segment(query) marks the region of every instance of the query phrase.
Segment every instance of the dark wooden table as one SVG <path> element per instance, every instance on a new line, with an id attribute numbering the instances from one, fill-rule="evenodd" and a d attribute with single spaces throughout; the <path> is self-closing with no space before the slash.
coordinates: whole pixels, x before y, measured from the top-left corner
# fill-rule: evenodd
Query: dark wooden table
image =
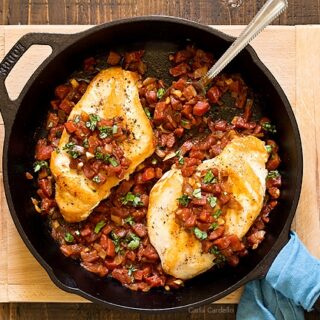
<path id="1" fill-rule="evenodd" d="M 143 15 L 157 14 L 178 16 L 205 24 L 247 24 L 263 4 L 265 0 L 124 0 L 106 0 L 102 1 L 94 0 L 8 0 L 2 0 L 0 4 L 0 24 L 8 25 L 19 24 L 98 24 L 121 18 Z M 227 320 L 235 319 L 237 305 L 211 305 L 192 313 L 178 313 L 170 315 L 146 315 L 111 311 L 103 307 L 90 304 L 63 304 L 37 303 L 33 304 L 21 303 L 11 303 L 9 304 L 0 304 L 0 320 L 13 319 L 11 320 L 62 319 L 92 320 L 99 319 L 175 319 L 219 319 Z M 320 24 L 320 4 L 319 0 L 289 0 L 289 9 L 273 23 L 276 24 L 291 25 L 302 24 Z M 320 313 L 313 312 L 306 315 L 306 319 L 320 319 Z"/>

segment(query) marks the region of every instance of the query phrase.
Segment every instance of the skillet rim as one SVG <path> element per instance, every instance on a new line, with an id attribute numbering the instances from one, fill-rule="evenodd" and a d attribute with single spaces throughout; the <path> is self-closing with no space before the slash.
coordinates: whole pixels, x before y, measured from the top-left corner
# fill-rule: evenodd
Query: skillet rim
<path id="1" fill-rule="evenodd" d="M 220 293 L 203 300 L 177 307 L 151 309 L 138 307 L 136 308 L 108 302 L 93 296 L 76 287 L 72 287 L 63 283 L 53 269 L 44 260 L 32 245 L 24 231 L 14 207 L 11 197 L 11 191 L 9 186 L 8 167 L 7 158 L 9 143 L 9 138 L 14 121 L 7 121 L 4 114 L 7 110 L 1 105 L 1 112 L 4 116 L 5 126 L 5 138 L 3 150 L 3 175 L 5 192 L 9 208 L 10 214 L 21 237 L 29 250 L 48 274 L 51 280 L 61 289 L 67 292 L 75 294 L 100 304 L 106 305 L 119 310 L 147 312 L 165 312 L 180 311 L 199 306 L 220 299 L 251 280 L 263 277 L 267 272 L 271 264 L 276 256 L 288 240 L 290 227 L 297 207 L 301 191 L 303 164 L 302 148 L 300 135 L 297 123 L 290 104 L 286 96 L 278 82 L 269 70 L 262 62 L 253 48 L 249 45 L 244 49 L 251 55 L 252 63 L 256 65 L 267 78 L 277 92 L 288 115 L 293 132 L 297 154 L 297 182 L 290 210 L 285 224 L 278 239 L 276 240 L 268 253 L 253 270 L 237 282 Z M 54 58 L 63 52 L 67 48 L 75 43 L 82 38 L 87 37 L 98 31 L 119 25 L 128 24 L 145 21 L 148 22 L 168 22 L 174 24 L 184 25 L 210 33 L 228 42 L 232 42 L 235 38 L 228 35 L 214 28 L 197 23 L 183 18 L 157 15 L 121 19 L 99 25 L 78 33 L 72 34 L 68 34 L 69 39 L 61 43 L 61 47 L 51 54 L 37 69 L 30 78 L 24 87 L 18 99 L 12 103 L 15 104 L 14 118 L 19 109 L 20 105 L 33 82 Z M 56 34 L 56 36 L 63 38 L 66 34 Z M 31 32 L 29 35 L 36 34 Z"/>

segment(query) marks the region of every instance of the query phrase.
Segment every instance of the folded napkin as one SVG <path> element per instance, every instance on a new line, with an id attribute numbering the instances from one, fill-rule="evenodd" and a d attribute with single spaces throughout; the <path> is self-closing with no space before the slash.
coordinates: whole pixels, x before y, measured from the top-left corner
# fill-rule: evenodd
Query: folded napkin
<path id="1" fill-rule="evenodd" d="M 276 258 L 264 279 L 252 281 L 246 285 L 238 307 L 237 315 L 237 319 L 242 320 L 260 319 L 267 320 L 287 320 L 304 319 L 304 310 L 311 311 L 315 302 L 320 295 L 320 260 L 312 257 L 300 240 L 295 232 L 291 232 L 289 241 Z"/>

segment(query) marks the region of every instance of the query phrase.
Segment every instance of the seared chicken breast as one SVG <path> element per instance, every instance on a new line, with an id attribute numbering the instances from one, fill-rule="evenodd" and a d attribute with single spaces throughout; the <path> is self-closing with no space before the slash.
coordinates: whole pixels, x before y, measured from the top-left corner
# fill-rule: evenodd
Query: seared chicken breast
<path id="1" fill-rule="evenodd" d="M 152 127 L 140 103 L 137 85 L 138 76 L 132 72 L 124 70 L 118 67 L 114 67 L 102 71 L 92 80 L 83 96 L 71 112 L 68 119 L 72 119 L 83 112 L 90 114 L 96 114 L 102 118 L 110 119 L 116 117 L 122 117 L 130 132 L 129 138 L 120 144 L 124 154 L 131 162 L 123 178 L 127 179 L 137 166 L 153 153 L 155 149 Z M 55 198 L 62 214 L 66 221 L 71 222 L 78 222 L 87 218 L 94 208 L 98 205 L 100 201 L 108 197 L 110 193 L 111 188 L 115 186 L 122 180 L 115 176 L 108 177 L 106 182 L 100 185 L 97 184 L 85 177 L 83 173 L 69 167 L 70 161 L 70 157 L 63 148 L 69 142 L 69 134 L 65 128 L 59 142 L 58 151 L 53 152 L 51 157 L 50 168 L 54 176 L 56 183 L 56 193 Z"/>
<path id="2" fill-rule="evenodd" d="M 151 191 L 149 201 L 149 207 L 147 215 L 147 224 L 150 241 L 159 254 L 164 272 L 181 279 L 189 279 L 211 268 L 214 264 L 215 256 L 210 253 L 203 253 L 201 243 L 194 235 L 186 230 L 175 221 L 175 213 L 179 205 L 177 200 L 182 194 L 183 177 L 179 169 L 173 168 L 164 175 L 156 184 Z M 228 208 L 225 218 L 226 229 L 225 234 L 235 234 L 241 239 L 246 233 L 262 209 L 263 201 L 266 188 L 265 182 L 267 171 L 265 167 L 268 157 L 264 142 L 252 136 L 234 138 L 225 148 L 219 156 L 203 162 L 196 170 L 200 172 L 215 167 L 227 173 L 229 190 L 239 204 L 236 209 Z"/>

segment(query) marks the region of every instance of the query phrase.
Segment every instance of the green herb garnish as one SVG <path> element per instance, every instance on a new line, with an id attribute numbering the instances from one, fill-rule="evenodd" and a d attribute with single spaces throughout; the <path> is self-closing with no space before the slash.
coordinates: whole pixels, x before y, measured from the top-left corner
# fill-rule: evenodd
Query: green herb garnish
<path id="1" fill-rule="evenodd" d="M 211 196 L 210 195 L 207 199 L 211 207 L 214 208 L 216 206 L 217 202 L 217 197 Z"/>
<path id="2" fill-rule="evenodd" d="M 64 150 L 74 159 L 78 158 L 80 155 L 80 153 L 76 150 L 75 149 L 75 143 L 73 142 L 69 142 L 63 147 L 63 151 Z"/>
<path id="3" fill-rule="evenodd" d="M 79 115 L 75 116 L 74 120 L 72 121 L 77 124 L 78 123 L 80 122 L 80 117 Z"/>
<path id="4" fill-rule="evenodd" d="M 123 205 L 133 205 L 131 206 L 135 207 L 143 205 L 143 201 L 142 203 L 140 196 L 138 194 L 134 194 L 130 192 L 128 192 L 125 196 L 121 198 L 121 201 Z"/>
<path id="5" fill-rule="evenodd" d="M 89 121 L 86 122 L 86 127 L 90 129 L 92 131 L 94 131 L 96 129 L 97 123 L 101 120 L 99 116 L 94 114 L 90 114 L 89 117 Z"/>
<path id="6" fill-rule="evenodd" d="M 48 164 L 47 161 L 36 161 L 35 163 L 34 161 L 33 168 L 34 172 L 38 172 L 39 171 L 43 168 L 48 168 Z"/>
<path id="7" fill-rule="evenodd" d="M 89 145 L 88 140 L 86 137 L 83 141 L 82 146 L 85 148 L 89 148 Z"/>
<path id="8" fill-rule="evenodd" d="M 129 241 L 127 246 L 129 250 L 134 250 L 138 248 L 140 244 L 140 238 L 134 234 L 133 233 L 129 233 L 127 236 L 127 241 Z"/>
<path id="9" fill-rule="evenodd" d="M 117 253 L 121 253 L 121 241 L 120 237 L 117 236 L 114 232 L 113 230 L 111 233 L 111 237 L 113 242 L 115 246 L 115 252 Z"/>
<path id="10" fill-rule="evenodd" d="M 193 195 L 192 193 L 193 197 L 194 197 L 198 199 L 201 199 L 202 195 L 201 193 L 201 189 L 199 188 L 195 189 L 194 188 Z"/>
<path id="11" fill-rule="evenodd" d="M 278 170 L 273 170 L 268 172 L 267 179 L 269 179 L 276 178 L 280 176 L 280 172 L 279 174 Z"/>
<path id="12" fill-rule="evenodd" d="M 134 218 L 132 216 L 128 216 L 125 220 L 124 218 L 124 222 L 132 226 L 135 224 Z"/>
<path id="13" fill-rule="evenodd" d="M 203 179 L 203 183 L 207 184 L 211 183 L 215 183 L 217 182 L 217 178 L 214 175 L 210 169 L 205 175 Z"/>
<path id="14" fill-rule="evenodd" d="M 109 157 L 108 160 L 109 162 L 113 167 L 117 167 L 119 165 L 116 159 L 112 157 Z"/>
<path id="15" fill-rule="evenodd" d="M 210 253 L 215 255 L 216 259 L 214 260 L 216 264 L 219 264 L 225 261 L 226 259 L 225 257 L 218 248 L 217 246 L 213 246 L 209 251 Z"/>
<path id="16" fill-rule="evenodd" d="M 188 126 L 189 125 L 189 121 L 182 119 L 181 120 L 181 124 L 184 126 Z"/>
<path id="17" fill-rule="evenodd" d="M 101 180 L 99 176 L 97 175 L 93 177 L 92 180 L 94 182 L 98 184 L 102 181 Z"/>
<path id="18" fill-rule="evenodd" d="M 108 137 L 112 136 L 113 132 L 113 127 L 109 126 L 100 126 L 99 128 L 98 126 L 99 133 L 99 137 L 100 139 L 104 139 Z"/>
<path id="19" fill-rule="evenodd" d="M 145 108 L 144 107 L 144 111 L 148 118 L 151 119 L 151 114 L 149 110 L 150 109 Z"/>
<path id="20" fill-rule="evenodd" d="M 214 212 L 213 217 L 216 219 L 218 219 L 221 214 L 222 214 L 222 210 L 220 209 L 218 209 L 218 210 Z"/>
<path id="21" fill-rule="evenodd" d="M 218 223 L 214 222 L 214 224 L 213 222 L 209 228 L 210 229 L 215 230 L 219 227 Z"/>
<path id="22" fill-rule="evenodd" d="M 176 199 L 178 200 L 180 205 L 182 206 L 186 206 L 185 207 L 189 204 L 190 200 L 191 200 L 189 196 L 185 194 L 184 194 L 180 197 Z"/>
<path id="23" fill-rule="evenodd" d="M 68 232 L 67 232 L 64 237 L 65 241 L 71 243 L 74 241 L 74 238 L 72 234 Z"/>
<path id="24" fill-rule="evenodd" d="M 153 158 L 151 161 L 152 164 L 155 165 L 157 164 L 157 159 Z"/>
<path id="25" fill-rule="evenodd" d="M 272 146 L 270 145 L 265 145 L 265 148 L 268 153 L 271 153 L 272 151 Z"/>
<path id="26" fill-rule="evenodd" d="M 101 221 L 97 223 L 94 229 L 94 231 L 97 235 L 101 230 L 106 224 L 106 223 L 105 221 Z"/>
<path id="27" fill-rule="evenodd" d="M 131 276 L 133 275 L 133 271 L 134 273 L 137 269 L 132 265 L 131 265 L 129 266 L 128 267 L 128 275 Z"/>
<path id="28" fill-rule="evenodd" d="M 200 240 L 205 240 L 207 237 L 207 232 L 203 231 L 196 227 L 194 229 L 194 233 L 196 237 Z"/>
<path id="29" fill-rule="evenodd" d="M 158 99 L 161 99 L 165 93 L 165 89 L 164 88 L 160 88 L 159 90 L 158 88 L 157 95 Z"/>
<path id="30" fill-rule="evenodd" d="M 178 163 L 182 165 L 183 163 L 184 165 L 184 159 L 182 155 L 181 154 L 181 150 L 177 150 L 179 151 L 176 151 L 175 156 L 178 157 Z"/>
<path id="31" fill-rule="evenodd" d="M 274 125 L 269 122 L 266 122 L 262 124 L 262 128 L 266 131 L 270 132 L 271 133 L 276 133 L 277 131 L 275 125 Z"/>

